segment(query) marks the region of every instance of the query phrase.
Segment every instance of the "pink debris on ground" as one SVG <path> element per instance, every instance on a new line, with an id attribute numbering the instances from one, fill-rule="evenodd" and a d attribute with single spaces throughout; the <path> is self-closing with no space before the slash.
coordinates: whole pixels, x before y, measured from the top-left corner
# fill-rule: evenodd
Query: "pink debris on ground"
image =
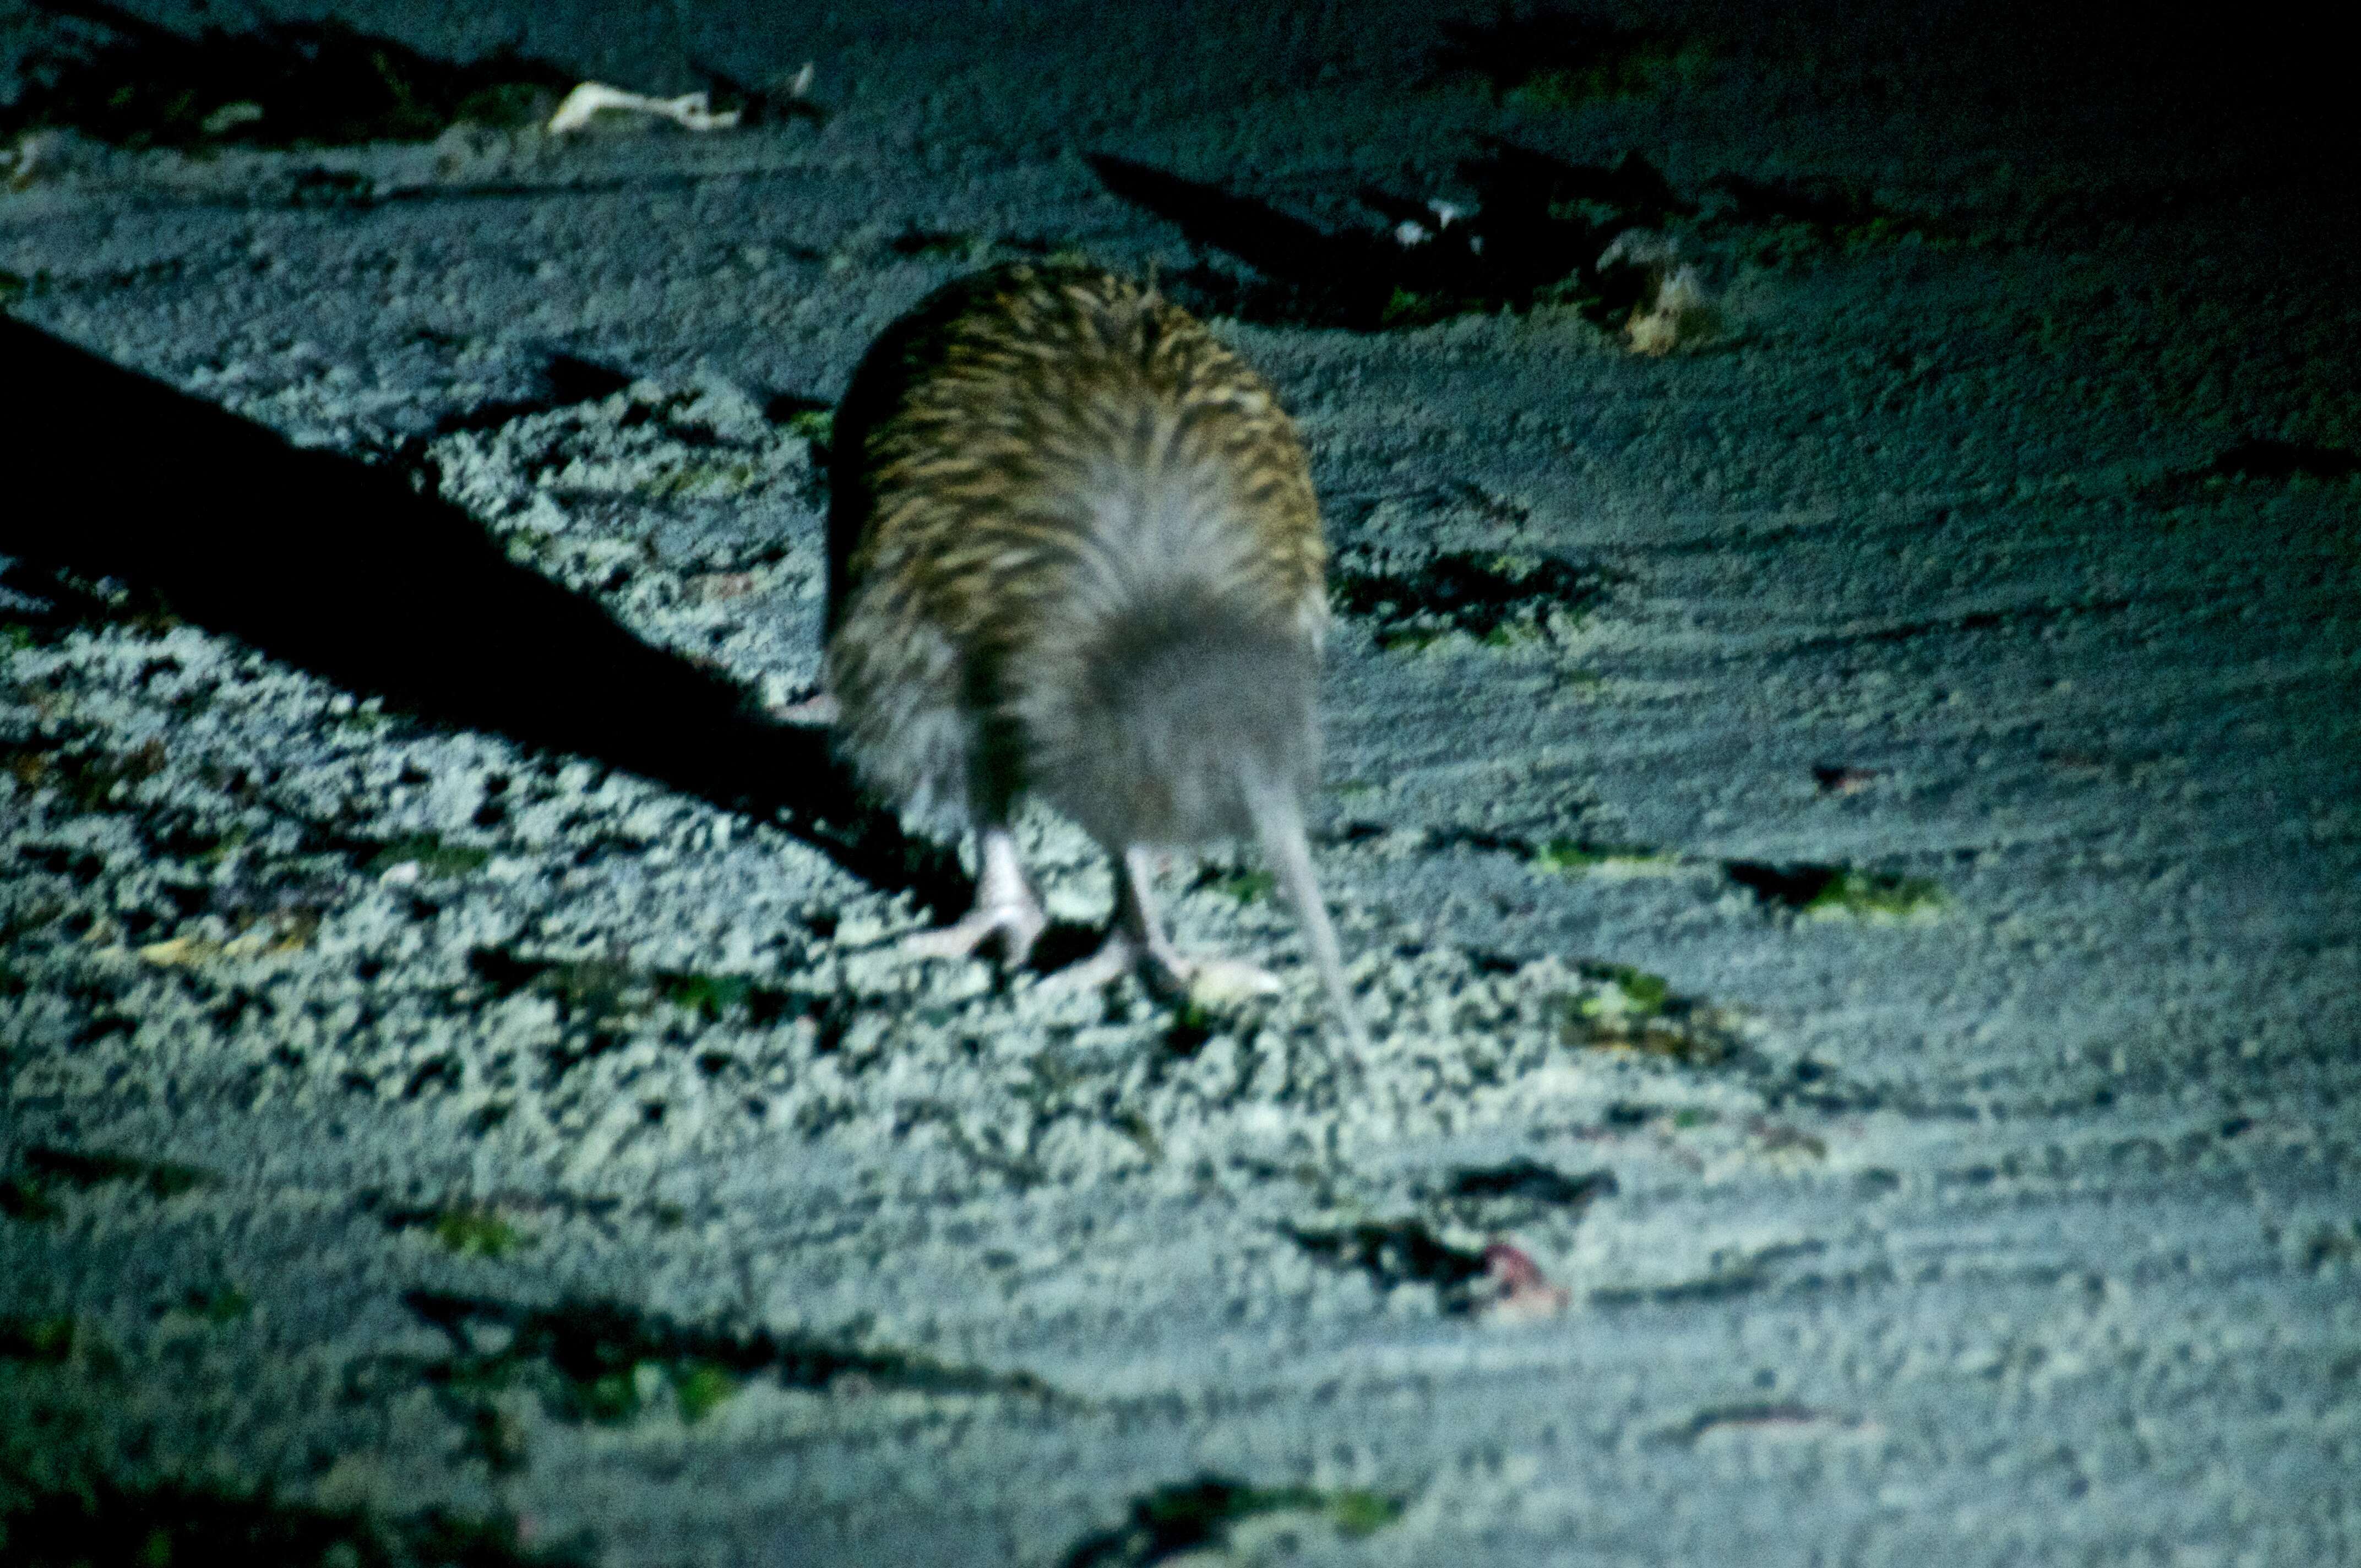
<path id="1" fill-rule="evenodd" d="M 1508 1242 L 1495 1241 L 1486 1245 L 1482 1256 L 1495 1293 L 1478 1310 L 1488 1320 L 1503 1322 L 1526 1321 L 1556 1315 L 1570 1302 L 1570 1291 L 1551 1282 L 1526 1253 Z"/>

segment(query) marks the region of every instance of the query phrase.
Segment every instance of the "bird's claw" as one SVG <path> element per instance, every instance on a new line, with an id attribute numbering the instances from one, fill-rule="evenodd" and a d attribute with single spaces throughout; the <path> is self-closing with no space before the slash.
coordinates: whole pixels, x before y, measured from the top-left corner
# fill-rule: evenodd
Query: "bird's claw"
<path id="1" fill-rule="evenodd" d="M 981 946 L 997 937 L 1005 961 L 1013 968 L 1024 964 L 1049 921 L 1037 901 L 984 903 L 981 902 L 962 918 L 949 926 L 915 933 L 902 939 L 901 951 L 918 958 L 958 959 L 972 957 Z"/>

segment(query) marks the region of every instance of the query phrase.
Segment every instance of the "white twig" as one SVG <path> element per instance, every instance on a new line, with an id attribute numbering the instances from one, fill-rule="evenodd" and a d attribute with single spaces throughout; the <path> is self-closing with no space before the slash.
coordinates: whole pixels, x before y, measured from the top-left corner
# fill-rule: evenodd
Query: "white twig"
<path id="1" fill-rule="evenodd" d="M 708 93 L 700 91 L 664 100 L 635 93 L 596 82 L 584 82 L 571 91 L 554 112 L 545 127 L 550 135 L 563 135 L 584 128 L 597 114 L 606 111 L 638 113 L 669 119 L 696 133 L 736 127 L 741 116 L 737 110 L 716 113 L 710 109 Z"/>

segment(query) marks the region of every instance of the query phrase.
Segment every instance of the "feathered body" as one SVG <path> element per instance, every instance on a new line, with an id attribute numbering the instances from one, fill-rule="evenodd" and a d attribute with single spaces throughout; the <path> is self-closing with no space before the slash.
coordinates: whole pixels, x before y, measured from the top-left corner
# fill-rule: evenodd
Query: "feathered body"
<path id="1" fill-rule="evenodd" d="M 1082 826 L 1122 861 L 1143 849 L 1251 834 L 1303 862 L 1290 892 L 1310 891 L 1300 807 L 1316 771 L 1315 691 L 1325 618 L 1324 543 L 1302 445 L 1268 384 L 1191 317 L 1148 288 L 1096 269 L 1013 265 L 948 285 L 888 330 L 861 365 L 833 427 L 829 689 L 839 704 L 841 744 L 865 783 L 935 829 L 984 834 L 987 874 L 1018 797 L 1035 795 Z M 1333 959 L 1333 942 L 1312 892 L 1315 959 Z M 991 921 L 1020 953 L 1031 934 Z M 1005 876 L 979 902 L 1013 899 Z"/>

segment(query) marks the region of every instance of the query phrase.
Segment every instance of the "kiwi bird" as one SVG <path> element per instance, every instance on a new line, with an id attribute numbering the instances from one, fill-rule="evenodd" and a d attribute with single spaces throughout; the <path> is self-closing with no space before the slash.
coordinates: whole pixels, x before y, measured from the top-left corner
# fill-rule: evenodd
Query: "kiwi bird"
<path id="1" fill-rule="evenodd" d="M 826 688 L 837 707 L 839 744 L 865 784 L 925 830 L 974 835 L 980 868 L 973 911 L 905 945 L 919 954 L 963 957 L 995 938 L 1007 961 L 1023 962 L 1047 922 L 1009 827 L 1022 799 L 1041 800 L 1088 831 L 1115 863 L 1115 918 L 1102 949 L 1060 978 L 1091 984 L 1134 971 L 1159 992 L 1277 989 L 1276 980 L 1243 961 L 1182 957 L 1159 919 L 1150 881 L 1154 851 L 1246 836 L 1257 839 L 1301 922 L 1313 965 L 1346 1036 L 1365 1040 L 1308 851 L 1303 806 L 1318 766 L 1315 695 L 1327 614 L 1324 542 L 1303 447 L 1267 381 L 1155 289 L 1093 269 L 1013 264 L 950 283 L 886 330 L 858 369 L 833 424 Z"/>

